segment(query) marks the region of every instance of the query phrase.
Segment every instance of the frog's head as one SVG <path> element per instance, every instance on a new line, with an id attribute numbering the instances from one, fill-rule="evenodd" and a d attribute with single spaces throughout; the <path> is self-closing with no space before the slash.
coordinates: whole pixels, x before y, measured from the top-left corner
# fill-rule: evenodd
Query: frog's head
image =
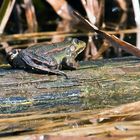
<path id="1" fill-rule="evenodd" d="M 73 39 L 66 40 L 69 42 L 67 42 L 68 46 L 67 46 L 66 50 L 65 54 L 66 53 L 62 60 L 61 65 L 62 69 L 70 69 L 72 70 L 77 68 L 78 66 L 78 64 L 75 60 L 75 59 L 79 53 L 80 53 L 85 49 L 86 45 L 86 43 L 82 41 L 75 38 Z"/>
<path id="2" fill-rule="evenodd" d="M 78 54 L 82 52 L 85 48 L 86 47 L 86 43 L 83 41 L 79 40 L 75 38 L 68 41 L 70 41 L 69 45 L 70 44 L 66 51 L 68 57 L 71 57 L 76 58 Z"/>

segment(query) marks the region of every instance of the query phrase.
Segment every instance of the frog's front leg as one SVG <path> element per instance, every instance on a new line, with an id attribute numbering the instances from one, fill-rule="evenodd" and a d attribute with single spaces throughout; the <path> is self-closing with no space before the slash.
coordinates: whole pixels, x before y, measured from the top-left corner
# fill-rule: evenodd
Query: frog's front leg
<path id="1" fill-rule="evenodd" d="M 61 65 L 62 69 L 75 70 L 76 70 L 79 65 L 75 60 L 74 58 L 70 57 L 64 57 L 61 63 Z"/>

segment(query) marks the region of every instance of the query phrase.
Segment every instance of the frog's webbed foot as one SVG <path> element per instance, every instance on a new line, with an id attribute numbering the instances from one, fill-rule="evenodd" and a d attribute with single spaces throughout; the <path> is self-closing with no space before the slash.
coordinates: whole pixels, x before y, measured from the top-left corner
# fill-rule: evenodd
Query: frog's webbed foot
<path id="1" fill-rule="evenodd" d="M 60 75 L 65 76 L 66 79 L 68 79 L 68 77 L 66 73 L 62 71 L 58 70 L 52 70 L 51 73 L 53 73 L 57 75 Z"/>
<path id="2" fill-rule="evenodd" d="M 75 59 L 67 57 L 63 58 L 63 59 L 61 63 L 61 65 L 62 69 L 75 70 L 76 70 L 79 65 L 75 60 Z"/>
<path id="3" fill-rule="evenodd" d="M 40 65 L 36 63 L 32 60 L 33 59 L 29 57 L 31 56 L 26 56 L 28 55 L 24 56 L 20 59 L 24 59 L 23 60 L 26 64 L 27 66 L 31 67 L 31 70 L 36 71 L 40 73 L 42 72 L 42 73 L 46 72 L 44 73 L 50 73 L 58 75 L 61 75 L 66 77 L 67 80 L 68 78 L 68 76 L 62 71 L 55 69 L 48 68 L 48 67 L 42 64 L 43 65 Z"/>

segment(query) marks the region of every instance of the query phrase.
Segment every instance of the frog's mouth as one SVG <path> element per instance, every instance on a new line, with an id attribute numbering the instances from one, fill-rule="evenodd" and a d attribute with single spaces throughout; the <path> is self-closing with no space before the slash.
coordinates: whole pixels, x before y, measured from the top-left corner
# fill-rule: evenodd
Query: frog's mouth
<path id="1" fill-rule="evenodd" d="M 81 53 L 85 48 L 85 47 L 81 48 L 80 47 L 77 51 L 76 49 L 76 53 L 77 55 Z"/>
<path id="2" fill-rule="evenodd" d="M 83 46 L 82 48 L 80 43 L 78 46 L 78 47 L 75 52 L 76 52 L 76 55 L 80 54 L 86 47 L 86 42 Z"/>

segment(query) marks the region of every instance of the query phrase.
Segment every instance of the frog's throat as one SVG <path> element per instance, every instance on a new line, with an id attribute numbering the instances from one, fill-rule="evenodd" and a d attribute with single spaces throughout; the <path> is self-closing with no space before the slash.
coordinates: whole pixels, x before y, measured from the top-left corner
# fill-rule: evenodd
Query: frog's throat
<path id="1" fill-rule="evenodd" d="M 86 47 L 83 47 L 78 49 L 77 48 L 76 53 L 77 55 L 81 53 L 85 48 Z"/>
<path id="2" fill-rule="evenodd" d="M 80 43 L 78 43 L 75 51 L 77 55 L 81 53 L 86 47 L 86 43 L 84 41 L 80 41 Z"/>

